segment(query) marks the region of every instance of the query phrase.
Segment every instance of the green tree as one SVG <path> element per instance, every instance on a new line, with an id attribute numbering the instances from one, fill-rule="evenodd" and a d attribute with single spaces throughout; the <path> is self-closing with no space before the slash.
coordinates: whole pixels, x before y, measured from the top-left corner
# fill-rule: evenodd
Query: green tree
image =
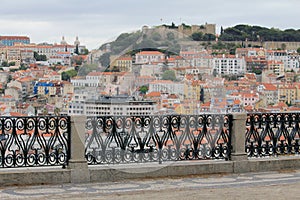
<path id="1" fill-rule="evenodd" d="M 77 44 L 74 52 L 75 54 L 79 55 L 79 51 L 78 44 Z"/>
<path id="2" fill-rule="evenodd" d="M 15 66 L 16 62 L 12 62 L 14 61 L 10 62 L 7 64 L 10 66 Z"/>
<path id="3" fill-rule="evenodd" d="M 8 83 L 12 81 L 12 77 L 11 73 L 8 77 L 7 82 Z"/>
<path id="4" fill-rule="evenodd" d="M 69 81 L 70 79 L 71 78 L 75 76 L 77 76 L 77 71 L 73 69 L 65 72 L 62 72 L 61 77 L 62 75 L 62 80 L 64 80 Z"/>
<path id="5" fill-rule="evenodd" d="M 85 48 L 81 50 L 80 54 L 83 55 L 88 55 L 89 51 L 89 50 Z"/>
<path id="6" fill-rule="evenodd" d="M 147 87 L 149 86 L 144 85 L 140 87 L 139 90 L 142 94 L 146 94 L 149 88 Z"/>
<path id="7" fill-rule="evenodd" d="M 162 76 L 163 81 L 164 80 L 168 80 L 175 81 L 176 80 L 176 76 L 174 71 L 172 70 L 168 70 L 164 72 Z"/>
<path id="8" fill-rule="evenodd" d="M 3 61 L 1 65 L 3 67 L 8 67 L 8 62 L 7 61 Z"/>
<path id="9" fill-rule="evenodd" d="M 40 55 L 40 61 L 47 61 L 47 59 L 46 55 L 42 54 L 44 55 Z"/>
<path id="10" fill-rule="evenodd" d="M 70 77 L 66 72 L 62 72 L 61 77 L 62 75 L 62 80 L 69 81 L 70 81 Z"/>
<path id="11" fill-rule="evenodd" d="M 44 54 L 40 55 L 36 52 L 34 52 L 34 57 L 36 61 L 46 61 L 47 59 L 46 55 L 42 55 Z"/>
<path id="12" fill-rule="evenodd" d="M 300 55 L 300 46 L 297 50 L 297 54 L 298 52 Z"/>
<path id="13" fill-rule="evenodd" d="M 216 38 L 216 36 L 212 34 L 204 34 L 203 38 L 201 39 L 204 41 L 214 41 Z"/>
<path id="14" fill-rule="evenodd" d="M 24 63 L 20 63 L 22 64 L 20 65 L 19 70 L 26 70 L 27 68 Z"/>
<path id="15" fill-rule="evenodd" d="M 20 69 L 11 69 L 8 71 L 13 72 L 15 72 L 19 70 Z"/>
<path id="16" fill-rule="evenodd" d="M 197 41 L 202 41 L 203 39 L 203 34 L 200 32 L 195 32 L 197 33 L 193 33 L 191 36 L 192 40 Z"/>

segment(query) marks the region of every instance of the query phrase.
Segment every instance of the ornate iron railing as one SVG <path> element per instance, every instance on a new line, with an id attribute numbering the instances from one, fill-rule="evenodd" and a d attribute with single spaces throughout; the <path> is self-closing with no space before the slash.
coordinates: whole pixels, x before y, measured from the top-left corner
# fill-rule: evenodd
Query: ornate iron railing
<path id="1" fill-rule="evenodd" d="M 0 165 L 3 167 L 27 167 L 38 166 L 61 165 L 66 165 L 70 157 L 70 116 L 40 116 L 38 117 L 0 117 Z"/>
<path id="2" fill-rule="evenodd" d="M 246 125 L 246 140 L 245 144 L 248 157 L 259 157 L 272 156 L 294 154 L 299 154 L 299 144 L 300 134 L 299 129 L 300 117 L 300 113 L 265 113 L 261 114 L 249 114 L 247 118 Z"/>
<path id="3" fill-rule="evenodd" d="M 166 116 L 162 115 L 160 116 L 122 116 L 88 117 L 86 124 L 86 151 L 85 153 L 88 164 L 104 164 L 150 162 L 174 161 L 181 160 L 204 159 L 229 159 L 231 147 L 231 115 L 180 115 L 174 116 L 170 115 Z"/>

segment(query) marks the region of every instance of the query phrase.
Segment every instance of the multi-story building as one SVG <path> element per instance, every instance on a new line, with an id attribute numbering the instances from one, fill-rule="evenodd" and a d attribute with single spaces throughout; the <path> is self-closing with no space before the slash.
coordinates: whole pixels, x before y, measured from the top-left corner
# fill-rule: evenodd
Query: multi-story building
<path id="1" fill-rule="evenodd" d="M 293 70 L 298 72 L 300 67 L 300 55 L 297 53 L 290 53 L 286 56 L 288 57 L 287 62 L 287 68 L 284 70 Z"/>
<path id="2" fill-rule="evenodd" d="M 156 78 L 152 76 L 147 75 L 145 76 L 138 76 L 136 80 L 136 86 L 139 87 L 145 85 L 149 85 L 149 83 L 154 82 L 152 81 L 156 80 Z"/>
<path id="3" fill-rule="evenodd" d="M 283 63 L 285 69 L 286 68 L 288 67 L 288 54 L 286 50 L 268 50 L 266 53 L 266 59 L 269 60 L 279 61 Z"/>
<path id="4" fill-rule="evenodd" d="M 200 96 L 202 87 L 204 86 L 205 82 L 198 80 L 195 80 L 191 81 L 185 81 L 184 84 L 184 99 L 200 100 Z"/>
<path id="5" fill-rule="evenodd" d="M 2 115 L 6 115 L 11 111 L 15 110 L 17 105 L 18 100 L 11 95 L 3 95 L 5 96 L 0 96 L 0 114 Z"/>
<path id="6" fill-rule="evenodd" d="M 175 82 L 168 80 L 156 80 L 150 83 L 149 84 L 149 91 L 147 92 L 153 92 L 153 91 L 166 93 L 171 94 L 183 95 L 184 93 L 184 84 L 179 82 Z"/>
<path id="7" fill-rule="evenodd" d="M 211 67 L 212 56 L 206 51 L 198 51 L 192 50 L 194 51 L 180 51 L 180 57 L 181 57 L 185 60 L 184 64 L 186 65 L 184 66 L 201 67 Z"/>
<path id="8" fill-rule="evenodd" d="M 296 85 L 291 85 L 279 84 L 278 87 L 278 101 L 281 102 L 289 104 L 291 104 L 295 102 L 296 99 L 297 101 L 297 90 L 295 86 Z"/>
<path id="9" fill-rule="evenodd" d="M 220 55 L 213 58 L 212 63 L 213 68 L 216 74 L 242 74 L 246 72 L 246 63 L 244 58 L 242 58 L 232 55 L 226 55 L 222 54 L 224 55 Z"/>
<path id="10" fill-rule="evenodd" d="M 259 94 L 257 93 L 255 93 L 251 91 L 250 93 L 242 93 L 241 96 L 241 100 L 243 104 L 244 107 L 249 106 L 250 106 L 254 107 L 256 102 L 260 101 L 259 100 Z"/>
<path id="11" fill-rule="evenodd" d="M 165 61 L 165 55 L 162 53 L 158 51 L 142 51 L 140 52 L 135 54 L 135 64 L 144 64 L 157 63 L 161 63 Z"/>
<path id="12" fill-rule="evenodd" d="M 130 57 L 121 57 L 117 59 L 116 59 L 114 63 L 112 65 L 116 67 L 122 72 L 131 72 L 132 70 L 132 58 Z"/>
<path id="13" fill-rule="evenodd" d="M 79 45 L 80 43 L 77 38 L 73 46 L 69 44 L 63 39 L 60 44 L 45 44 L 47 43 L 39 44 L 30 44 L 28 37 L 28 42 L 24 41 L 22 43 L 21 39 L 16 39 L 16 42 L 12 39 L 9 43 L 7 39 L 2 41 L 3 45 L 0 50 L 1 56 L 1 62 L 5 61 L 12 62 L 16 62 L 17 65 L 19 65 L 21 61 L 29 60 L 34 58 L 34 51 L 40 55 L 45 55 L 49 59 L 51 64 L 62 63 L 60 64 L 69 65 L 70 63 L 70 58 L 74 55 L 76 51 L 82 52 L 85 46 Z M 1 37 L 7 37 L 5 36 L 0 36 L 0 45 L 1 43 Z M 6 36 L 9 37 L 11 36 Z"/>
<path id="14" fill-rule="evenodd" d="M 65 81 L 53 81 L 41 80 L 35 82 L 33 88 L 33 94 L 36 95 L 40 95 L 44 96 L 53 97 L 57 96 L 60 97 L 69 93 L 72 93 L 73 91 L 73 87 L 72 85 Z"/>
<path id="15" fill-rule="evenodd" d="M 12 46 L 16 43 L 29 44 L 30 42 L 30 38 L 26 36 L 0 36 L 0 43 L 5 46 Z"/>
<path id="16" fill-rule="evenodd" d="M 275 75 L 279 76 L 283 76 L 285 74 L 285 70 L 283 69 L 285 69 L 284 65 L 282 61 L 270 60 L 268 61 L 267 62 L 267 69 L 274 73 Z"/>
<path id="17" fill-rule="evenodd" d="M 101 83 L 105 84 L 106 83 L 102 81 L 104 80 L 103 77 L 104 77 L 106 72 L 91 72 L 85 77 L 75 77 L 71 79 L 71 83 L 72 83 L 74 87 L 99 87 L 100 82 Z M 108 73 L 110 73 L 109 71 Z"/>
<path id="18" fill-rule="evenodd" d="M 162 66 L 164 65 L 160 64 L 143 64 L 140 66 L 138 66 L 139 70 L 139 73 L 137 73 L 141 76 L 145 76 L 149 75 L 150 76 L 157 77 L 161 76 L 163 72 L 162 71 Z"/>
<path id="19" fill-rule="evenodd" d="M 274 84 L 268 83 L 262 83 L 262 85 L 258 86 L 258 87 L 257 91 L 261 93 L 263 95 L 261 95 L 265 103 L 265 106 L 270 105 L 274 105 L 278 103 L 278 92 L 277 88 Z"/>
<path id="20" fill-rule="evenodd" d="M 100 116 L 122 116 L 120 115 L 130 116 L 135 115 L 133 116 L 152 115 L 156 110 L 156 106 L 155 102 L 147 100 L 139 101 L 133 97 L 127 96 L 101 96 L 97 98 L 85 99 L 88 96 L 84 96 L 80 100 L 79 96 L 75 95 L 75 103 L 74 100 L 70 103 L 68 113 L 71 115 L 80 115 L 95 116 L 93 115 Z M 77 97 L 77 101 L 76 98 Z"/>
<path id="21" fill-rule="evenodd" d="M 87 92 L 89 91 L 83 90 L 75 90 L 74 94 L 71 101 L 69 103 L 68 110 L 68 114 L 73 115 L 83 115 L 84 113 L 84 106 L 85 102 L 87 99 L 93 97 Z"/>

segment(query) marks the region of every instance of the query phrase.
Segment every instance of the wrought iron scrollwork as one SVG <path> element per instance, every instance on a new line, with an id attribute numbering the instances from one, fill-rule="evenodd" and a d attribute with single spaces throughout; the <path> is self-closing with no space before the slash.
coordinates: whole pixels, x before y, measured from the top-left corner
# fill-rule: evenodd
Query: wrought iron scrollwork
<path id="1" fill-rule="evenodd" d="M 246 125 L 246 140 L 245 144 L 246 150 L 248 157 L 261 157 L 283 155 L 295 154 L 299 154 L 299 143 L 300 135 L 299 128 L 300 118 L 300 113 L 266 113 L 262 114 L 260 113 L 258 114 L 249 114 L 247 118 Z"/>
<path id="2" fill-rule="evenodd" d="M 38 166 L 61 165 L 66 165 L 70 157 L 70 149 L 69 145 L 70 133 L 70 117 L 66 116 L 41 116 L 37 117 L 0 117 L 0 165 L 3 167 L 27 167 Z"/>
<path id="3" fill-rule="evenodd" d="M 86 124 L 86 147 L 85 151 L 86 158 L 89 164 L 106 164 L 129 163 L 152 162 L 158 162 L 183 160 L 206 159 L 228 159 L 231 148 L 230 132 L 231 128 L 231 115 L 160 115 L 158 116 L 110 116 L 88 117 Z"/>

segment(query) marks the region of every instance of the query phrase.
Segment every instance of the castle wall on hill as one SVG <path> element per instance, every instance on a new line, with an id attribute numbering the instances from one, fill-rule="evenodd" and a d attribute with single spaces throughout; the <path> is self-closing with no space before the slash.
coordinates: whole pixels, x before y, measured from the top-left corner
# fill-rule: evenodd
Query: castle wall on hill
<path id="1" fill-rule="evenodd" d="M 172 32 L 176 36 L 179 38 L 181 38 L 192 35 L 194 33 L 201 32 L 204 34 L 211 34 L 216 35 L 216 24 L 207 24 L 207 23 L 204 25 L 191 25 L 193 26 L 180 25 L 176 28 L 169 28 L 165 26 L 161 26 L 153 28 L 150 28 L 146 26 L 143 27 L 142 30 L 145 33 L 150 34 L 156 32 L 157 32 L 164 38 L 166 37 L 168 32 Z"/>
<path id="2" fill-rule="evenodd" d="M 207 23 L 204 25 L 193 25 L 189 27 L 190 26 L 179 25 L 178 28 L 178 32 L 182 33 L 189 36 L 193 34 L 193 33 L 200 32 L 204 34 L 211 34 L 216 35 L 216 24 L 207 24 Z"/>

